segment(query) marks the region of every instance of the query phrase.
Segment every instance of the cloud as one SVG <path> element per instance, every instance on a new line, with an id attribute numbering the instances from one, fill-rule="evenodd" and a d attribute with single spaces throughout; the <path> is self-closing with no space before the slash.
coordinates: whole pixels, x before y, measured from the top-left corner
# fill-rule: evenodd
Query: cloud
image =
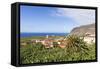
<path id="1" fill-rule="evenodd" d="M 53 13 L 54 16 L 67 17 L 68 19 L 68 17 L 73 19 L 74 20 L 75 20 L 78 25 L 83 25 L 88 24 L 95 23 L 95 10 L 89 9 L 80 9 L 66 8 L 57 8 L 54 14 Z"/>

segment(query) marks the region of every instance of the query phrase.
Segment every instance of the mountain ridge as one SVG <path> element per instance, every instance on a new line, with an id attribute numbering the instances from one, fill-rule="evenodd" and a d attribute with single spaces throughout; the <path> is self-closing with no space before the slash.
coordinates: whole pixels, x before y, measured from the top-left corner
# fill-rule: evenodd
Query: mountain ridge
<path id="1" fill-rule="evenodd" d="M 86 25 L 85 25 L 78 27 L 73 28 L 71 32 L 70 31 L 70 35 L 74 34 L 77 35 L 82 35 L 88 33 L 92 35 L 95 35 L 95 23 L 90 24 Z"/>

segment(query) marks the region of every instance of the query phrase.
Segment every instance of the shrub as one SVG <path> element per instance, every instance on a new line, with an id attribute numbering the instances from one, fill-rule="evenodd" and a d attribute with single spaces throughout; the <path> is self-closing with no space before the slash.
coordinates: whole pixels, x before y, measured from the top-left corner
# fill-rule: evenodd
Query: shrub
<path id="1" fill-rule="evenodd" d="M 22 64 L 34 63 L 38 63 L 53 62 L 68 61 L 72 61 L 87 60 L 94 60 L 95 58 L 95 44 L 89 44 L 85 43 L 83 39 L 82 39 L 78 36 L 74 35 L 70 35 L 66 37 L 66 41 L 65 41 L 67 45 L 65 45 L 67 46 L 63 49 L 59 47 L 58 46 L 56 42 L 52 43 L 56 46 L 52 48 L 48 48 L 48 49 L 44 47 L 41 43 L 37 43 L 33 45 L 32 44 L 28 44 L 28 45 L 24 47 L 20 47 L 20 60 Z"/>

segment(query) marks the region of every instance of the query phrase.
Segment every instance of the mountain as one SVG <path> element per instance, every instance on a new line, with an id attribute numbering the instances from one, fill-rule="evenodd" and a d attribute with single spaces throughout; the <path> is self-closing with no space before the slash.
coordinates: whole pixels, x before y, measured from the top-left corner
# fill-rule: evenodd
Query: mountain
<path id="1" fill-rule="evenodd" d="M 77 35 L 83 35 L 89 33 L 87 34 L 95 35 L 95 23 L 91 24 L 85 25 L 82 26 L 73 28 L 71 32 L 70 31 L 70 35 L 74 34 Z"/>

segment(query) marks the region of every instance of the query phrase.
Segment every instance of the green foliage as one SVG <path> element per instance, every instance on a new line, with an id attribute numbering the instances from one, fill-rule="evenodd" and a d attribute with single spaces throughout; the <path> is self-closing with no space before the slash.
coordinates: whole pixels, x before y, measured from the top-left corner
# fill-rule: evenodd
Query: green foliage
<path id="1" fill-rule="evenodd" d="M 72 36 L 68 36 L 66 39 L 66 42 L 67 44 L 65 48 L 63 49 L 59 47 L 58 46 L 56 42 L 53 43 L 55 47 L 51 48 L 45 48 L 41 43 L 37 43 L 33 45 L 31 44 L 26 45 L 28 46 L 20 47 L 20 58 L 21 64 L 35 63 L 39 63 L 52 62 L 68 61 L 72 61 L 87 60 L 94 60 L 95 58 L 95 46 L 94 42 L 93 44 L 88 44 L 83 41 L 83 39 L 79 39 L 81 38 L 75 35 L 70 35 Z"/>
<path id="2" fill-rule="evenodd" d="M 75 57 L 79 56 L 78 59 L 79 60 L 81 60 L 83 58 L 82 55 L 85 54 L 85 55 L 88 54 L 88 50 L 89 50 L 86 43 L 85 44 L 84 40 L 79 37 L 75 35 L 70 35 L 66 38 L 67 40 L 66 39 L 67 45 L 67 50 L 72 57 L 74 58 Z M 77 56 L 76 56 L 76 55 L 77 55 Z"/>

